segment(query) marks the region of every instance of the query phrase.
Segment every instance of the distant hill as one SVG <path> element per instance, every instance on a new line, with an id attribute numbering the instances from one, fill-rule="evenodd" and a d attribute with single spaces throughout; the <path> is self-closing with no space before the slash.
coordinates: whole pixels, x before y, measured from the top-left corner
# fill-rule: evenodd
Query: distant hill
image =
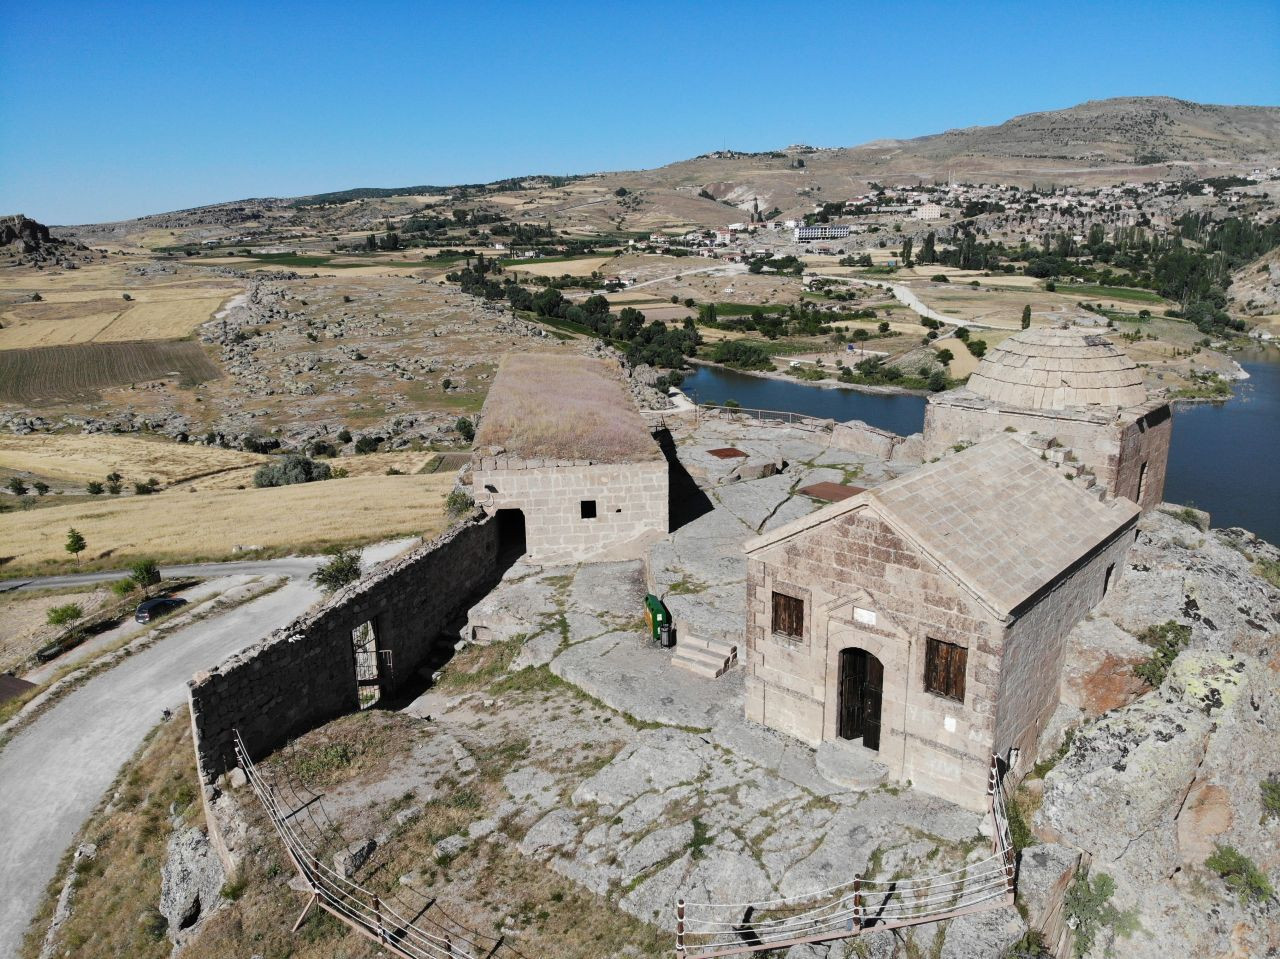
<path id="1" fill-rule="evenodd" d="M 923 158 L 946 159 L 966 155 L 1124 161 L 1146 164 L 1173 160 L 1196 162 L 1210 160 L 1246 162 L 1256 157 L 1275 157 L 1280 151 L 1280 107 L 1207 105 L 1165 97 L 1128 97 L 1087 102 L 1064 110 L 1025 114 L 995 126 L 952 130 L 898 143 L 901 147 Z"/>
<path id="2" fill-rule="evenodd" d="M 1280 107 L 1207 105 L 1165 97 L 1127 97 L 1088 102 L 1061 110 L 1022 115 L 995 126 L 970 127 L 906 140 L 878 140 L 852 147 L 822 148 L 798 145 L 762 152 L 717 151 L 654 169 L 560 176 L 532 175 L 485 184 L 399 187 L 360 187 L 288 199 L 271 198 L 235 201 L 114 223 L 75 227 L 75 235 L 89 242 L 135 244 L 150 247 L 225 239 L 264 228 L 333 234 L 377 228 L 384 221 L 420 211 L 428 201 L 445 214 L 453 203 L 476 204 L 501 193 L 515 194 L 506 205 L 519 219 L 583 233 L 722 226 L 739 219 L 758 202 L 761 213 L 793 216 L 810 210 L 816 201 L 842 199 L 870 184 L 944 181 L 1100 185 L 1247 172 L 1254 167 L 1280 165 Z"/>

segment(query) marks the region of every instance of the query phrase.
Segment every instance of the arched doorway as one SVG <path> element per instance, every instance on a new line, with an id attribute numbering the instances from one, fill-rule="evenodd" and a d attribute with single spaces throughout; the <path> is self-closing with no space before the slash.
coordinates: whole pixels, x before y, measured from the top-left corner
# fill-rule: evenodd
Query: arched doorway
<path id="1" fill-rule="evenodd" d="M 837 733 L 840 738 L 850 740 L 861 738 L 863 747 L 878 751 L 880 743 L 882 694 L 883 688 L 883 666 L 880 660 L 866 650 L 858 648 L 844 648 L 839 653 L 839 669 Z"/>
<path id="2" fill-rule="evenodd" d="M 514 508 L 497 509 L 496 516 L 500 561 L 512 562 L 524 555 L 527 549 L 525 519 L 523 510 Z"/>

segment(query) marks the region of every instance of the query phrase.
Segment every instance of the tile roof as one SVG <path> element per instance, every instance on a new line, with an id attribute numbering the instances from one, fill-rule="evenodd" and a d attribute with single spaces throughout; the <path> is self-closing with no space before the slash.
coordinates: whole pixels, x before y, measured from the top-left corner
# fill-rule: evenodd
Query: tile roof
<path id="1" fill-rule="evenodd" d="M 1105 542 L 1141 512 L 1135 504 L 1123 499 L 1102 502 L 1010 436 L 999 435 L 902 477 L 797 520 L 746 544 L 749 554 L 805 532 L 861 506 L 871 508 L 997 613 L 1005 617 L 1096 547 Z"/>

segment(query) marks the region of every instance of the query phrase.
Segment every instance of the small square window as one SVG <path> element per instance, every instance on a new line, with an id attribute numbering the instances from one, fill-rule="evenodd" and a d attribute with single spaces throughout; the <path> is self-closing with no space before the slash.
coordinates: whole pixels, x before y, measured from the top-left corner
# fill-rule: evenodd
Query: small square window
<path id="1" fill-rule="evenodd" d="M 595 519 L 597 516 L 597 505 L 595 500 L 584 500 L 580 502 L 581 519 Z"/>

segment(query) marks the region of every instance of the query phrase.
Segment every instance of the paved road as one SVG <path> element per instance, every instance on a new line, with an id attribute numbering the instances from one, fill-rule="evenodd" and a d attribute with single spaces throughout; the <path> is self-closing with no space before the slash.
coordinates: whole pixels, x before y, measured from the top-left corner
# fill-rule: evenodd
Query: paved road
<path id="1" fill-rule="evenodd" d="M 195 672 L 214 664 L 293 619 L 320 596 L 305 577 L 295 577 L 277 591 L 212 619 L 197 622 L 90 680 L 51 707 L 0 751 L 0 957 L 16 956 L 24 934 L 61 857 L 120 770 L 167 707 L 180 707 L 185 700 L 185 683 Z M 364 553 L 366 566 L 394 555 L 411 543 L 401 541 L 371 548 Z"/>
<path id="2" fill-rule="evenodd" d="M 209 577 L 239 575 L 260 575 L 269 574 L 306 577 L 320 560 L 312 557 L 286 557 L 281 559 L 235 561 L 231 562 L 162 566 L 161 573 L 165 578 L 182 577 Z M 130 575 L 126 569 L 0 581 L 0 592 L 32 590 L 94 584 L 124 578 Z"/>

